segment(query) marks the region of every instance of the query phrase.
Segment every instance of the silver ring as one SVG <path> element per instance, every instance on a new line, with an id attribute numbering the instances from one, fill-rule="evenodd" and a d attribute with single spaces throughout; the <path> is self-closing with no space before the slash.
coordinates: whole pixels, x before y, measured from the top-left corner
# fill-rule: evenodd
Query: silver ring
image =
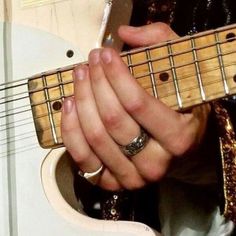
<path id="1" fill-rule="evenodd" d="M 146 145 L 147 145 L 149 138 L 148 134 L 141 128 L 140 131 L 140 135 L 134 138 L 129 144 L 122 146 L 121 144 L 120 147 L 121 150 L 124 154 L 125 155 L 129 157 L 133 156 L 140 152 L 142 150 L 143 150 Z"/>
<path id="2" fill-rule="evenodd" d="M 82 172 L 80 169 L 78 172 L 79 175 L 84 178 L 89 182 L 94 185 L 97 184 L 98 181 L 102 174 L 104 169 L 104 165 L 102 165 L 99 169 L 93 172 Z"/>

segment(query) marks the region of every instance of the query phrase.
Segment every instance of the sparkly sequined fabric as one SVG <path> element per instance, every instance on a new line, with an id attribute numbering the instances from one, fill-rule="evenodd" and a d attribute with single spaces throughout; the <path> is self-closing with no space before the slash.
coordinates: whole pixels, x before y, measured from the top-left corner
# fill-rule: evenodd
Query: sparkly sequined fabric
<path id="1" fill-rule="evenodd" d="M 131 22 L 132 25 L 142 25 L 147 24 L 153 22 L 160 21 L 170 23 L 173 29 L 181 36 L 192 33 L 199 32 L 212 28 L 214 28 L 236 22 L 236 6 L 235 1 L 231 0 L 134 0 L 134 7 L 133 16 Z"/>
<path id="2" fill-rule="evenodd" d="M 234 128 L 231 122 L 231 118 L 226 108 L 219 102 L 214 102 L 213 105 L 216 115 L 220 129 L 219 128 L 220 134 L 220 148 L 222 160 L 222 166 L 223 178 L 222 180 L 224 188 L 223 187 L 224 201 L 223 212 L 224 216 L 230 219 L 236 224 L 236 144 L 235 133 Z"/>

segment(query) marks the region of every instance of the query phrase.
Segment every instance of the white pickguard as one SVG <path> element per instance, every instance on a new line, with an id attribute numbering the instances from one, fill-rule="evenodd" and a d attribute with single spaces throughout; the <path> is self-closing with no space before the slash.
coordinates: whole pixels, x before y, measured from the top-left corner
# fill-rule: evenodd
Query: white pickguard
<path id="1" fill-rule="evenodd" d="M 72 0 L 50 1 L 36 0 L 32 1 L 16 0 L 0 0 L 0 112 L 0 216 L 0 236 L 76 236 L 80 235 L 89 236 L 124 235 L 122 236 L 144 235 L 151 236 L 157 234 L 145 225 L 133 222 L 110 222 L 92 219 L 76 211 L 61 197 L 58 191 L 54 177 L 55 160 L 59 160 L 65 149 L 54 150 L 48 155 L 49 151 L 41 149 L 38 144 L 32 119 L 28 98 L 18 99 L 28 94 L 22 93 L 27 91 L 27 84 L 13 89 L 6 89 L 4 84 L 14 82 L 14 86 L 22 83 L 26 80 L 15 82 L 21 79 L 43 71 L 80 62 L 86 60 L 89 50 L 100 45 L 104 32 L 104 16 L 107 12 L 108 6 L 105 0 Z M 47 172 L 47 186 L 42 187 L 41 176 L 41 166 L 44 162 L 43 170 Z M 74 55 L 71 59 L 66 56 L 67 50 L 74 50 Z M 45 195 L 44 191 L 48 186 L 55 190 Z M 15 102 L 4 103 L 11 98 L 15 99 Z M 19 94 L 13 98 L 11 94 Z M 43 161 L 48 154 L 47 160 Z M 27 3 L 32 3 L 29 7 Z"/>

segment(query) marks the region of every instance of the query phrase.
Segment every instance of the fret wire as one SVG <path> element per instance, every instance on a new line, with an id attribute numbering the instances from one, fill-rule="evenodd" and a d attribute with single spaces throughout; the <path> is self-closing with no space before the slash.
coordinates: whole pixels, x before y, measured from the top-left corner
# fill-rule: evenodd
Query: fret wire
<path id="1" fill-rule="evenodd" d="M 58 142 L 58 141 L 55 128 L 55 124 L 54 124 L 51 106 L 49 101 L 50 101 L 49 93 L 47 88 L 45 87 L 47 87 L 47 83 L 45 75 L 44 77 L 43 75 L 42 80 L 43 84 L 45 88 L 44 91 L 45 96 L 47 101 L 46 103 L 48 112 L 48 115 L 50 123 L 51 130 L 53 139 L 55 144 L 59 143 Z"/>
<path id="2" fill-rule="evenodd" d="M 59 98 L 63 101 L 65 97 L 65 93 L 62 79 L 61 74 L 61 72 L 57 72 L 57 78 L 59 83 L 58 83 L 60 91 L 61 98 Z"/>
<path id="3" fill-rule="evenodd" d="M 126 55 L 122 54 L 120 55 L 128 57 L 128 54 L 133 54 L 143 52 L 146 50 L 150 50 L 157 49 L 161 48 L 165 46 L 167 46 L 167 42 L 164 46 L 163 45 L 161 46 L 157 45 L 148 47 L 147 48 L 139 49 L 137 52 L 136 50 L 132 50 L 128 52 L 126 52 Z M 173 57 L 178 56 L 180 56 L 184 54 L 191 53 L 192 51 L 192 49 L 188 49 L 186 50 L 185 50 L 173 53 L 172 54 Z M 215 41 L 214 43 L 207 44 L 203 46 L 197 47 L 195 47 L 196 52 L 197 50 L 206 49 L 212 47 L 216 45 Z M 153 59 L 152 58 L 152 62 L 163 60 L 168 58 L 168 56 L 160 56 L 160 57 Z M 137 63 L 132 63 L 132 67 L 138 66 L 146 64 L 146 61 L 142 61 Z M 219 43 L 223 44 L 229 42 L 226 40 L 222 41 L 219 41 Z M 190 40 L 190 36 L 188 36 L 188 38 L 184 41 L 182 42 L 188 42 L 186 41 Z M 169 44 L 172 44 L 176 41 L 170 41 Z M 199 37 L 194 36 L 195 39 Z M 183 66 L 187 65 L 188 64 L 183 64 Z M 234 38 L 231 39 L 236 39 L 236 37 Z M 207 59 L 211 59 L 213 58 L 209 58 Z"/>
<path id="4" fill-rule="evenodd" d="M 229 89 L 226 78 L 226 74 L 225 72 L 223 60 L 222 53 L 220 45 L 218 32 L 217 31 L 213 34 L 215 35 L 216 44 L 218 59 L 220 67 L 221 74 L 223 82 L 225 94 L 228 95 L 229 95 Z"/>
<path id="5" fill-rule="evenodd" d="M 147 62 L 145 62 L 133 64 L 129 61 L 130 53 L 134 53 L 135 51 L 136 50 L 131 50 L 131 51 L 123 53 L 121 53 L 121 56 L 123 56 L 127 57 L 129 65 L 126 66 L 133 67 L 128 69 L 132 70 L 131 69 L 135 66 L 144 64 Z M 30 78 L 29 79 L 29 80 L 34 79 L 40 76 L 40 77 L 45 76 L 49 76 L 54 74 L 58 72 L 58 70 L 54 70 L 56 71 L 52 71 L 39 74 L 41 75 L 36 75 Z M 197 47 L 194 49 L 198 50 L 207 48 L 213 46 L 215 46 L 215 42 L 214 44 L 209 44 L 202 47 Z M 181 55 L 192 51 L 186 50 L 187 51 L 182 51 L 178 53 L 174 53 L 171 55 L 176 56 Z M 73 68 L 75 66 L 71 66 L 68 68 L 66 67 L 61 69 L 59 72 L 61 73 L 64 72 L 69 71 L 69 68 Z M 153 60 L 151 61 L 153 62 L 168 58 L 169 57 L 160 57 Z M 161 46 L 155 46 L 147 48 L 150 50 L 159 48 Z M 41 89 L 34 89 L 30 91 L 28 92 L 34 92 L 41 91 Z M 188 63 L 177 67 L 175 68 L 181 68 L 179 67 L 186 66 L 191 64 L 193 63 Z M 71 81 L 63 82 L 62 85 L 72 83 L 72 79 Z M 230 52 L 225 53 L 222 55 L 228 55 L 232 53 L 234 53 L 234 51 L 230 51 Z M 203 60 L 202 61 L 213 59 L 215 57 L 210 57 Z M 225 41 L 221 41 L 218 43 L 225 43 L 228 41 L 226 40 Z M 48 88 L 51 88 L 56 86 L 58 85 L 54 85 L 52 86 L 48 86 Z M 165 72 L 163 71 L 157 71 L 160 72 Z M 140 52 L 140 51 L 141 50 L 137 51 Z M 142 51 L 143 53 L 143 48 Z M 173 42 L 175 42 L 174 40 Z M 182 42 L 181 40 L 180 42 Z M 128 56 L 129 54 L 129 58 Z M 236 40 L 236 37 L 235 38 Z"/>
<path id="6" fill-rule="evenodd" d="M 169 97 L 177 93 L 174 93 L 176 92 L 172 93 L 165 94 L 165 96 L 161 97 L 160 98 L 160 99 Z M 33 118 L 36 118 L 34 119 L 41 118 L 47 116 L 48 113 L 44 114 L 43 114 L 39 116 Z M 185 93 L 185 91 L 189 91 L 193 90 L 197 88 L 197 86 L 189 88 L 187 90 L 183 90 Z M 211 83 L 205 85 L 208 86 L 208 85 L 217 83 L 221 80 L 216 80 Z M 229 64 L 225 66 L 228 67 L 226 66 L 236 65 L 235 62 L 234 64 Z M 55 112 L 51 113 L 54 114 L 61 112 L 59 111 L 57 111 Z M 44 102 L 39 104 L 34 104 L 36 105 L 40 105 L 46 103 Z M 69 94 L 69 95 L 65 97 L 69 97 L 73 95 L 74 94 Z M 28 111 L 30 111 L 29 109 Z"/>
<path id="7" fill-rule="evenodd" d="M 194 63 L 192 62 L 188 62 L 190 63 L 179 64 L 181 65 L 175 66 L 175 69 L 178 69 L 183 67 L 193 65 Z M 206 62 L 210 60 L 216 58 L 214 57 L 210 57 L 206 58 L 202 60 L 198 60 L 198 64 L 200 62 Z M 148 73 L 135 77 L 138 79 L 144 77 L 148 75 Z M 158 71 L 154 71 L 154 73 L 162 73 L 166 71 L 167 70 L 156 70 Z M 234 53 L 234 51 L 230 51 L 221 55 L 229 55 L 233 53 Z M 152 62 L 159 61 L 159 59 L 157 60 L 152 60 Z M 172 56 L 175 56 L 175 54 L 172 54 Z M 197 48 L 194 49 L 198 50 Z M 172 68 L 167 68 L 170 69 Z M 190 50 L 189 52 L 191 52 Z M 214 45 L 215 47 L 215 44 Z"/>
<path id="8" fill-rule="evenodd" d="M 54 70 L 47 71 L 43 73 L 40 73 L 26 79 L 21 79 L 17 81 L 9 82 L 1 84 L 0 85 L 1 86 L 5 85 L 12 84 L 19 81 L 23 81 L 36 78 L 37 77 L 48 76 L 54 74 L 59 70 L 62 72 L 68 71 L 73 69 L 77 64 L 73 64 L 65 67 Z M 211 35 L 215 32 L 217 31 L 213 30 L 207 30 L 209 31 L 202 32 L 195 35 L 193 36 L 196 38 L 204 37 L 207 36 Z M 224 31 L 233 29 L 233 31 L 236 27 L 236 24 L 232 24 L 232 25 L 225 26 L 218 29 L 217 32 L 224 32 Z M 188 41 L 190 36 L 186 36 L 171 41 L 171 43 L 179 43 L 183 42 Z M 134 49 L 128 52 L 123 52 L 119 55 L 124 56 L 128 55 L 128 53 L 137 53 L 141 51 L 143 51 L 144 50 L 140 48 L 138 49 Z M 163 47 L 167 45 L 166 41 L 162 43 L 160 43 L 157 45 L 149 46 L 148 49 L 155 49 Z M 195 48 L 198 49 L 207 48 L 215 45 L 208 44 L 203 47 L 199 48 Z M 219 43 L 225 43 L 229 41 L 227 40 L 221 40 L 223 41 L 219 41 Z M 236 37 L 232 37 L 231 40 L 236 39 Z M 188 51 L 185 52 L 185 51 L 181 53 L 187 53 Z M 82 63 L 85 64 L 87 64 L 87 62 Z M 0 90 L 1 92 L 1 88 Z"/>
<path id="9" fill-rule="evenodd" d="M 59 96 L 58 98 L 47 100 L 42 101 L 34 104 L 33 103 L 29 104 L 32 106 L 36 106 L 41 105 L 47 102 L 52 102 L 57 100 L 61 98 Z M 203 70 L 202 73 L 206 73 L 217 69 L 220 67 L 215 67 L 217 68 L 213 68 L 210 70 Z M 231 66 L 232 65 L 236 65 L 236 63 L 229 63 L 231 64 L 226 64 L 225 67 Z M 135 78 L 141 78 L 146 76 L 149 74 L 145 73 L 147 74 L 144 74 L 141 76 Z M 188 77 L 179 78 L 179 80 L 183 80 L 189 77 L 187 76 Z M 70 94 L 65 97 L 73 96 L 73 94 Z M 144 89 L 149 89 L 145 87 L 144 87 Z M 156 73 L 158 72 L 153 72 Z M 161 86 L 163 85 L 158 85 Z M 227 78 L 226 80 L 228 80 Z M 42 91 L 41 89 L 40 91 Z"/>
<path id="10" fill-rule="evenodd" d="M 192 102 L 196 101 L 198 102 L 193 104 L 196 104 L 194 105 L 201 104 L 200 99 L 199 98 L 201 97 L 197 98 L 199 97 L 191 99 Z M 172 103 L 174 104 L 170 104 L 169 107 L 171 108 L 175 108 L 176 107 L 176 103 Z M 215 95 L 216 97 L 218 93 L 219 95 L 220 93 L 220 92 L 216 92 Z M 210 101 L 214 100 L 212 99 L 208 100 Z M 56 127 L 60 127 L 58 126 L 60 125 L 56 126 Z M 50 127 L 47 128 L 50 129 Z M 191 107 L 190 105 L 189 107 Z"/>
<path id="11" fill-rule="evenodd" d="M 191 45 L 194 59 L 194 63 L 197 74 L 197 78 L 200 90 L 200 94 L 201 94 L 202 101 L 206 101 L 206 95 L 204 90 L 203 87 L 202 79 L 200 71 L 199 63 L 196 51 L 196 47 L 194 38 L 191 38 Z"/>
<path id="12" fill-rule="evenodd" d="M 176 66 L 175 69 L 177 69 L 186 66 L 194 64 L 191 61 L 190 63 L 186 63 Z M 202 60 L 198 60 L 198 62 L 202 62 L 210 60 L 216 58 L 214 57 L 208 57 Z M 175 53 L 172 54 L 172 56 L 177 56 L 183 54 L 181 53 L 192 52 L 190 51 L 184 51 L 182 52 L 177 54 Z M 162 58 L 152 59 L 152 62 L 155 62 L 160 60 L 163 59 L 168 58 L 166 57 L 160 57 Z M 41 87 L 40 89 L 33 89 L 30 91 L 29 91 L 30 93 L 42 91 Z M 131 63 L 129 62 L 131 64 L 130 67 L 141 65 L 145 63 L 147 63 L 146 62 L 134 64 Z M 68 81 L 60 83 L 63 86 L 71 83 L 74 81 L 70 80 L 72 81 Z M 235 52 L 233 51 L 229 51 L 220 55 L 229 55 Z M 148 73 L 135 77 L 138 79 L 148 75 Z M 54 85 L 47 86 L 47 88 L 53 88 L 57 86 L 58 86 L 58 84 L 54 84 Z M 154 73 L 161 73 L 166 71 L 164 70 L 157 70 L 159 71 L 154 71 Z M 195 50 L 201 49 L 204 47 L 196 47 Z M 37 77 L 33 77 L 30 79 L 34 79 Z M 215 46 L 217 44 L 211 44 Z M 63 70 L 62 72 L 64 72 Z M 61 73 L 60 71 L 59 73 Z"/>
<path id="13" fill-rule="evenodd" d="M 182 100 L 180 94 L 177 78 L 174 62 L 173 57 L 171 45 L 172 44 L 168 43 L 167 46 L 169 56 L 169 60 L 170 62 L 172 75 L 174 83 L 174 88 L 175 86 L 177 100 L 179 108 L 182 109 L 183 107 Z"/>
<path id="14" fill-rule="evenodd" d="M 45 88 L 50 89 L 55 88 L 61 85 L 62 86 L 63 86 L 73 83 L 73 80 L 68 81 L 59 83 L 56 83 L 51 85 L 47 85 L 47 87 Z M 42 88 L 33 89 L 29 91 L 27 92 L 29 93 L 33 93 L 42 91 L 44 88 L 44 87 Z M 63 73 L 61 72 L 57 72 L 54 74 L 59 73 Z M 18 95 L 17 93 L 16 95 Z"/>
<path id="15" fill-rule="evenodd" d="M 150 52 L 147 48 L 146 52 L 146 56 L 148 61 L 148 66 L 151 78 L 150 77 L 152 86 L 153 93 L 155 98 L 158 98 L 157 88 L 156 87 L 156 83 L 153 70 L 152 62 Z"/>
<path id="16" fill-rule="evenodd" d="M 131 74 L 134 75 L 133 67 L 132 63 L 132 59 L 130 54 L 128 51 L 127 56 L 128 65 L 127 65 L 129 69 Z"/>

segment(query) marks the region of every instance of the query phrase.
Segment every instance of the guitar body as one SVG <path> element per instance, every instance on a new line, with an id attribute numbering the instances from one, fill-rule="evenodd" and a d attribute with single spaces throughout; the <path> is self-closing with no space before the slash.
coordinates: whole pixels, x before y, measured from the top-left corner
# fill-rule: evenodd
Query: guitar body
<path id="1" fill-rule="evenodd" d="M 54 235 L 63 236 L 92 235 L 96 236 L 121 235 L 127 236 L 136 235 L 157 235 L 148 226 L 133 222 L 110 222 L 92 219 L 84 215 L 78 205 L 77 199 L 73 196 L 73 174 L 69 167 L 65 150 L 61 148 L 50 151 L 41 148 L 38 144 L 27 92 L 28 88 L 25 78 L 37 73 L 60 67 L 77 63 L 86 60 L 89 50 L 106 42 L 107 29 L 111 26 L 111 20 L 112 4 L 102 0 L 36 0 L 32 1 L 26 0 L 0 0 L 0 94 L 0 203 L 0 236 L 50 236 Z M 64 182 L 59 181 L 64 176 L 68 181 L 64 183 L 71 187 L 63 191 L 62 187 Z M 123 8 L 128 11 L 131 3 L 124 4 L 121 0 Z M 65 197 L 68 192 L 70 197 Z"/>

